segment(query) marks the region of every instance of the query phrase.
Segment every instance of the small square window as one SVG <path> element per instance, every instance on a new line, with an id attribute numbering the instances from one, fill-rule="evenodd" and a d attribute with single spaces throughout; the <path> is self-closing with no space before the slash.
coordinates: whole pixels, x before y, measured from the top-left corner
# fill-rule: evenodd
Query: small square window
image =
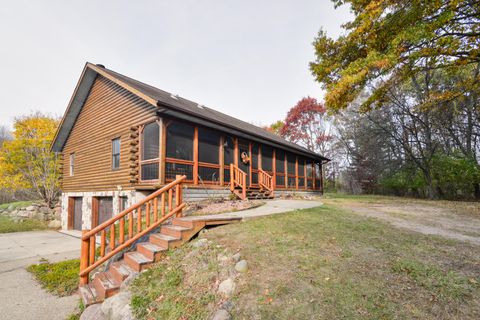
<path id="1" fill-rule="evenodd" d="M 120 138 L 117 138 L 112 140 L 112 168 L 113 170 L 121 168 L 120 167 Z"/>

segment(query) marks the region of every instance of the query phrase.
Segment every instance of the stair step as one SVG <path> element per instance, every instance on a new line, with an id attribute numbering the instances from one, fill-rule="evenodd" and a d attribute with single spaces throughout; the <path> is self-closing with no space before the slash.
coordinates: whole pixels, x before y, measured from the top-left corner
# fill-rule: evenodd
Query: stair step
<path id="1" fill-rule="evenodd" d="M 194 225 L 193 221 L 180 218 L 174 218 L 172 222 L 172 225 L 181 226 L 187 228 L 193 228 L 194 226 Z"/>
<path id="2" fill-rule="evenodd" d="M 168 248 L 160 246 L 150 242 L 145 242 L 137 244 L 137 251 L 145 256 L 150 259 L 155 260 L 153 261 L 158 261 L 162 254 L 163 253 L 168 250 Z"/>
<path id="3" fill-rule="evenodd" d="M 150 241 L 151 242 L 162 247 L 169 248 L 173 248 L 177 247 L 182 244 L 181 243 L 181 238 L 175 237 L 170 236 L 162 233 L 158 233 L 154 234 L 150 234 Z"/>
<path id="4" fill-rule="evenodd" d="M 145 269 L 154 262 L 154 260 L 149 258 L 142 254 L 138 252 L 134 251 L 135 252 L 129 252 L 124 254 L 124 259 L 126 263 L 127 263 L 129 267 L 138 272 L 139 272 Z"/>
<path id="5" fill-rule="evenodd" d="M 101 301 L 117 293 L 120 287 L 121 282 L 117 281 L 109 271 L 105 272 L 97 273 L 93 281 L 93 286 L 96 291 L 96 299 Z"/>
<path id="6" fill-rule="evenodd" d="M 181 238 L 183 232 L 191 230 L 193 228 L 188 228 L 176 225 L 167 225 L 161 227 L 161 233 L 164 234 L 174 237 L 179 238 Z"/>
<path id="7" fill-rule="evenodd" d="M 91 284 L 87 284 L 79 287 L 79 292 L 82 299 L 82 301 L 85 307 L 93 304 L 101 302 L 102 301 L 97 301 L 96 296 L 96 291 Z"/>
<path id="8" fill-rule="evenodd" d="M 111 265 L 109 270 L 114 278 L 118 281 L 122 281 L 127 278 L 130 274 L 136 273 L 136 271 L 131 268 L 123 261 L 117 261 Z"/>

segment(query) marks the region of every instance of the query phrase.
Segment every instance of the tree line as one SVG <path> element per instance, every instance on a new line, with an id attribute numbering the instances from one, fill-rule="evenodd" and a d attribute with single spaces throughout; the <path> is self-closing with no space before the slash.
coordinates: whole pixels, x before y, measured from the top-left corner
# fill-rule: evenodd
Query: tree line
<path id="1" fill-rule="evenodd" d="M 352 20 L 343 25 L 344 33 L 336 39 L 331 38 L 321 29 L 314 42 L 315 60 L 309 64 L 312 74 L 326 92 L 325 102 L 315 109 L 319 117 L 308 125 L 326 129 L 321 143 L 325 155 L 333 159 L 326 167 L 327 187 L 338 188 L 354 193 L 375 193 L 405 195 L 430 198 L 465 199 L 480 199 L 480 109 L 479 104 L 480 82 L 480 2 L 471 0 L 449 1 L 395 1 L 333 0 L 334 6 L 349 6 L 353 16 Z M 270 129 L 290 140 L 301 143 L 312 150 L 317 150 L 294 135 L 290 135 L 277 128 L 293 126 L 288 116 L 283 122 Z M 306 97 L 293 107 L 291 112 L 310 99 Z M 295 130 L 305 133 L 306 127 L 301 124 Z"/>

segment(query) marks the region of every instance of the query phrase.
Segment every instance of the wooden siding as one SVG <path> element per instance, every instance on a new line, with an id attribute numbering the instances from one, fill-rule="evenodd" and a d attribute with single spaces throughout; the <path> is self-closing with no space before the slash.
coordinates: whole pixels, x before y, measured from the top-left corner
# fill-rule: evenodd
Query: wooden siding
<path id="1" fill-rule="evenodd" d="M 130 127 L 151 121 L 156 120 L 156 107 L 150 104 L 107 79 L 99 75 L 95 81 L 87 99 L 67 140 L 63 149 L 63 171 L 62 192 L 116 190 L 118 185 L 125 189 L 134 189 L 130 181 Z M 120 150 L 120 169 L 112 170 L 111 140 L 120 137 L 121 141 Z M 69 162 L 71 153 L 75 153 L 74 176 L 69 176 Z"/>

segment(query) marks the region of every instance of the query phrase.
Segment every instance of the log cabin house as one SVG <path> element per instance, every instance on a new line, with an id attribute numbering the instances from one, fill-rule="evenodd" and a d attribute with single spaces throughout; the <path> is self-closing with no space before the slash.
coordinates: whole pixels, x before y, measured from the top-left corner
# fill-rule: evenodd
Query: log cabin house
<path id="1" fill-rule="evenodd" d="M 84 68 L 52 145 L 52 150 L 62 155 L 62 229 L 90 229 L 99 225 L 181 175 L 187 176 L 183 188 L 183 200 L 192 201 L 213 197 L 227 198 L 233 195 L 241 199 L 271 197 L 286 193 L 323 193 L 322 166 L 328 159 L 256 126 L 125 76 L 99 65 L 87 63 Z"/>

